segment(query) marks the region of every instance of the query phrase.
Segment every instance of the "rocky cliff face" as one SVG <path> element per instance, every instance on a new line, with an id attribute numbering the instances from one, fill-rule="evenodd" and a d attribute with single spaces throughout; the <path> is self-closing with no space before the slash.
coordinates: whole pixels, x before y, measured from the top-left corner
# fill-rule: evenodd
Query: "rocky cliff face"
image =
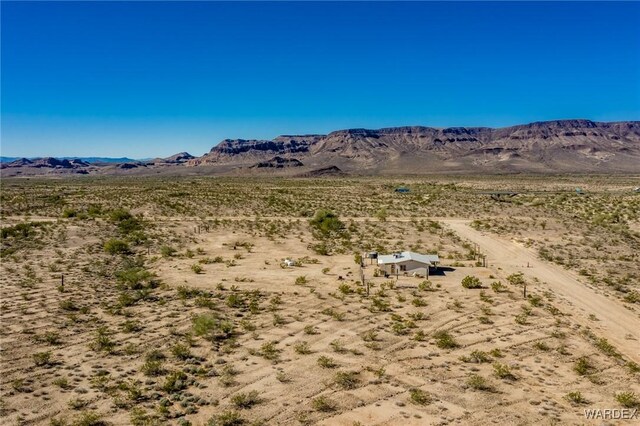
<path id="1" fill-rule="evenodd" d="M 294 158 L 285 158 L 277 156 L 267 161 L 257 163 L 249 168 L 258 168 L 256 169 L 265 168 L 280 169 L 294 167 L 303 167 L 304 165 L 302 162 Z"/>
<path id="2" fill-rule="evenodd" d="M 213 164 L 236 163 L 241 163 L 265 161 L 275 156 L 288 155 L 307 155 L 311 145 L 323 136 L 319 135 L 304 135 L 302 136 L 280 136 L 272 140 L 261 140 L 225 139 L 203 156 L 189 161 L 189 165 Z"/>
<path id="3" fill-rule="evenodd" d="M 460 171 L 476 172 L 489 171 L 505 172 L 516 171 L 554 171 L 581 172 L 638 171 L 640 162 L 640 121 L 603 123 L 586 120 L 557 120 L 495 129 L 483 127 L 457 127 L 453 128 L 407 127 L 385 128 L 376 130 L 360 129 L 339 130 L 326 135 L 280 136 L 273 140 L 225 140 L 204 156 L 190 161 L 188 165 L 215 164 L 242 164 L 265 161 L 274 156 L 295 157 L 312 166 L 338 165 L 342 170 L 378 173 L 414 173 Z"/>

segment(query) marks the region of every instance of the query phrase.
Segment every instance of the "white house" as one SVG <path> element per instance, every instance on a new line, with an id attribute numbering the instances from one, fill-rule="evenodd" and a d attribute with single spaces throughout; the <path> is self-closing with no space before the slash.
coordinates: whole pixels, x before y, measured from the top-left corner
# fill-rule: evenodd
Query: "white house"
<path id="1" fill-rule="evenodd" d="M 422 254 L 406 251 L 405 252 L 395 253 L 388 255 L 384 255 L 378 256 L 378 267 L 384 271 L 386 275 L 405 274 L 421 274 L 428 277 L 429 275 L 429 267 L 436 267 L 439 263 L 439 259 L 438 255 L 428 254 Z"/>

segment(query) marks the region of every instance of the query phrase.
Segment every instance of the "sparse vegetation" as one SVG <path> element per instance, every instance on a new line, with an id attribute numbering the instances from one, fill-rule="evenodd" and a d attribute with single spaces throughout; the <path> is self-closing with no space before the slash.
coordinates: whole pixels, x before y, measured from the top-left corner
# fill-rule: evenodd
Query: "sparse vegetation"
<path id="1" fill-rule="evenodd" d="M 636 271 L 640 198 L 595 191 L 587 197 L 563 197 L 564 177 L 551 183 L 544 177 L 509 176 L 508 186 L 543 187 L 535 197 L 524 191 L 509 202 L 498 203 L 476 192 L 507 183 L 466 177 L 411 181 L 411 193 L 395 196 L 390 178 L 300 179 L 215 177 L 193 176 L 183 178 L 97 179 L 3 180 L 0 208 L 3 214 L 2 247 L 3 298 L 0 302 L 7 369 L 0 413 L 10 424 L 38 423 L 38 415 L 53 419 L 51 424 L 203 424 L 310 424 L 348 419 L 359 406 L 381 407 L 398 421 L 431 423 L 461 415 L 466 423 L 483 423 L 475 404 L 479 398 L 498 398 L 503 423 L 516 423 L 525 417 L 533 422 L 572 423 L 576 412 L 598 400 L 622 407 L 637 407 L 637 365 L 630 354 L 637 337 L 632 328 L 613 339 L 611 313 L 601 310 L 591 317 L 538 271 L 550 262 L 574 272 L 585 289 L 602 291 L 604 301 L 619 298 L 626 314 L 636 312 L 639 277 Z M 492 255 L 484 268 L 477 246 L 465 239 L 461 218 L 477 218 L 473 225 L 489 239 L 500 233 L 502 243 L 527 248 L 539 256 L 528 269 L 519 256 L 518 263 Z M 365 253 L 388 254 L 406 250 L 439 254 L 442 263 L 427 277 L 400 272 L 389 277 Z M 553 396 L 564 395 L 565 403 L 549 404 Z M 458 408 L 448 414 L 438 407 L 449 407 L 452 400 Z M 384 207 L 387 215 L 383 224 L 375 214 Z M 515 389 L 525 382 L 526 400 Z M 372 412 L 371 423 L 387 421 Z M 282 267 L 284 259 L 292 259 L 294 267 Z"/>

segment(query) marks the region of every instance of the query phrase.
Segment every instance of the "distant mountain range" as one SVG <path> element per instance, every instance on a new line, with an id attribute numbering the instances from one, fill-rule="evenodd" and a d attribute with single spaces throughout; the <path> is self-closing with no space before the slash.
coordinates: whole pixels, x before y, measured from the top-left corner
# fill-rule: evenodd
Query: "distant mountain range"
<path id="1" fill-rule="evenodd" d="M 56 157 L 57 159 L 62 160 L 78 160 L 89 163 L 121 163 L 141 161 L 146 161 L 150 159 L 133 159 L 125 157 L 118 158 L 104 157 Z M 25 158 L 23 157 L 12 157 L 0 156 L 0 163 L 8 163 Z M 28 160 L 35 160 L 43 157 L 29 157 Z"/>
<path id="2" fill-rule="evenodd" d="M 195 157 L 183 152 L 167 158 L 142 161 L 128 159 L 115 165 L 100 164 L 85 158 L 74 160 L 90 164 L 70 163 L 64 166 L 48 160 L 37 164 L 30 164 L 21 159 L 1 164 L 3 176 L 69 172 L 95 174 L 217 174 L 248 175 L 263 174 L 293 176 L 320 176 L 353 174 L 376 175 L 391 175 L 460 173 L 640 173 L 640 121 L 604 122 L 577 119 L 540 122 L 502 128 L 472 127 L 435 128 L 423 126 L 340 130 L 324 135 L 283 135 L 271 140 L 223 140 L 202 157 Z"/>

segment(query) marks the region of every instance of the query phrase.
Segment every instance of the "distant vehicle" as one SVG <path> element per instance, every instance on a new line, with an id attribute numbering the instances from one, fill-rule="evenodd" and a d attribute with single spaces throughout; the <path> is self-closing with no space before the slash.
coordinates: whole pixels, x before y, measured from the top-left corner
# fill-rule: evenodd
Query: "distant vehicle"
<path id="1" fill-rule="evenodd" d="M 634 187 L 634 192 L 639 193 L 640 193 L 640 187 L 636 187 L 635 189 Z"/>
<path id="2" fill-rule="evenodd" d="M 410 189 L 405 187 L 399 187 L 395 189 L 396 194 L 397 193 L 409 193 L 410 191 Z"/>
<path id="3" fill-rule="evenodd" d="M 581 195 L 583 195 L 585 192 L 580 188 L 576 188 L 576 194 Z"/>

